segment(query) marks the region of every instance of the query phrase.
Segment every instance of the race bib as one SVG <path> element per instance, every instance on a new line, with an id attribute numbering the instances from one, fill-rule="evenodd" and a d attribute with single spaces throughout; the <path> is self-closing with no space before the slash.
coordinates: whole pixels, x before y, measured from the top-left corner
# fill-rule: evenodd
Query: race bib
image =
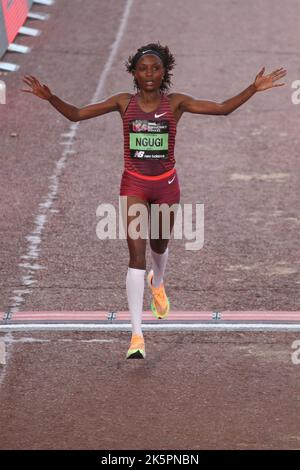
<path id="1" fill-rule="evenodd" d="M 168 155 L 169 121 L 139 120 L 134 120 L 129 122 L 129 143 L 130 155 L 132 158 L 149 159 L 167 159 Z"/>

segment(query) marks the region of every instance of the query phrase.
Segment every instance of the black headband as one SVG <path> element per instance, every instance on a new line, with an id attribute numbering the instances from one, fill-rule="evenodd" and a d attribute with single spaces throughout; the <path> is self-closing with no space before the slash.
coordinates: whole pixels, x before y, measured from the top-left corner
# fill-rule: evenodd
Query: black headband
<path id="1" fill-rule="evenodd" d="M 163 63 L 163 58 L 161 53 L 155 50 L 149 49 L 143 51 L 137 52 L 132 61 L 132 63 L 133 69 L 136 65 L 138 60 L 143 56 L 147 54 L 150 54 L 155 55 L 160 58 Z"/>

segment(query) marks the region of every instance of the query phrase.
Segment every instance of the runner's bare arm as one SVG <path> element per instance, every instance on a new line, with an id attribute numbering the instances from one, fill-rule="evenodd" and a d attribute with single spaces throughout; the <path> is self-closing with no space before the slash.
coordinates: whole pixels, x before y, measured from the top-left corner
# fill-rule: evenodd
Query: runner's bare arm
<path id="1" fill-rule="evenodd" d="M 111 112 L 116 111 L 120 111 L 120 102 L 125 96 L 129 95 L 126 93 L 120 93 L 110 97 L 103 101 L 93 104 L 88 105 L 80 108 L 76 108 L 76 116 L 75 121 L 80 121 L 89 119 L 98 116 Z"/>
<path id="2" fill-rule="evenodd" d="M 120 103 L 131 95 L 127 93 L 121 93 L 114 95 L 103 101 L 98 103 L 92 104 L 79 108 L 64 101 L 54 94 L 51 91 L 45 84 L 40 83 L 38 79 L 31 75 L 24 75 L 23 80 L 31 89 L 22 89 L 21 91 L 33 94 L 45 100 L 48 100 L 51 104 L 54 107 L 67 118 L 72 121 L 79 121 L 89 119 L 113 111 L 121 111 Z"/>
<path id="3" fill-rule="evenodd" d="M 54 95 L 49 98 L 49 102 L 61 113 L 70 120 L 75 122 L 89 119 L 111 112 L 119 110 L 119 100 L 122 93 L 112 96 L 103 101 L 85 106 L 80 108 L 69 104 Z"/>
<path id="4" fill-rule="evenodd" d="M 228 100 L 221 103 L 205 100 L 199 100 L 192 97 L 188 95 L 184 95 L 181 100 L 179 106 L 182 112 L 188 112 L 198 114 L 221 115 L 228 115 L 238 107 L 240 106 L 252 96 L 257 92 L 253 84 L 248 87 L 240 94 Z"/>
<path id="5" fill-rule="evenodd" d="M 239 94 L 221 103 L 204 100 L 197 100 L 189 95 L 177 94 L 178 98 L 178 106 L 182 113 L 187 112 L 199 114 L 228 115 L 244 103 L 257 92 L 266 90 L 270 88 L 282 86 L 285 83 L 278 84 L 274 84 L 274 82 L 282 78 L 286 75 L 286 71 L 282 68 L 276 70 L 265 76 L 263 74 L 265 69 L 264 66 L 256 76 L 254 82 Z"/>

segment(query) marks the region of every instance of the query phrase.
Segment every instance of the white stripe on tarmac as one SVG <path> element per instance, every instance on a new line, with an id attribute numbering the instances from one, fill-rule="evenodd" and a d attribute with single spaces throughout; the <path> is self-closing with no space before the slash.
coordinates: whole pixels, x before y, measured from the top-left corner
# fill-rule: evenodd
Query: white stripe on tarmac
<path id="1" fill-rule="evenodd" d="M 206 324 L 197 322 L 199 323 L 179 324 L 174 323 L 172 324 L 143 324 L 143 330 L 178 330 L 216 330 L 233 331 L 237 330 L 241 331 L 258 330 L 269 331 L 267 330 L 278 331 L 286 330 L 289 331 L 300 331 L 300 324 L 275 324 L 254 323 L 252 324 L 239 323 L 213 324 Z M 47 324 L 29 324 L 12 324 L 0 325 L 0 331 L 37 330 L 75 330 L 73 331 L 83 330 L 124 331 L 133 329 L 130 323 L 118 324 Z"/>
<path id="2" fill-rule="evenodd" d="M 7 366 L 11 353 L 11 347 L 9 351 L 8 350 L 7 346 L 6 348 L 6 343 L 12 341 L 12 333 L 13 332 L 9 331 L 5 335 L 1 337 L 1 358 L 0 362 L 1 366 L 0 371 L 0 385 L 2 384 L 5 378 L 7 370 Z"/>
<path id="3" fill-rule="evenodd" d="M 31 286 L 36 285 L 37 281 L 35 278 L 36 270 L 45 269 L 45 267 L 38 264 L 39 255 L 41 248 L 42 234 L 50 212 L 58 212 L 52 208 L 53 203 L 57 197 L 60 181 L 60 177 L 67 163 L 69 156 L 75 154 L 74 143 L 80 122 L 81 121 L 70 124 L 69 131 L 61 134 L 62 140 L 59 144 L 65 146 L 60 157 L 55 163 L 55 167 L 51 176 L 49 176 L 48 192 L 39 204 L 39 209 L 35 217 L 33 224 L 33 231 L 29 234 L 25 236 L 25 242 L 27 246 L 26 252 L 22 255 L 19 265 L 25 272 L 21 277 L 20 288 L 14 289 L 10 298 L 11 305 L 7 313 L 12 314 L 19 311 L 19 307 L 24 303 L 26 296 L 32 292 Z M 100 74 L 96 90 L 91 101 L 93 103 L 99 99 L 102 92 L 105 81 L 110 70 L 118 49 L 127 24 L 131 8 L 134 0 L 127 0 L 125 4 L 124 10 L 114 42 L 109 46 L 110 52 L 107 60 Z"/>
<path id="4" fill-rule="evenodd" d="M 0 343 L 0 365 L 4 365 L 6 364 L 5 349 L 5 343 L 1 338 Z"/>

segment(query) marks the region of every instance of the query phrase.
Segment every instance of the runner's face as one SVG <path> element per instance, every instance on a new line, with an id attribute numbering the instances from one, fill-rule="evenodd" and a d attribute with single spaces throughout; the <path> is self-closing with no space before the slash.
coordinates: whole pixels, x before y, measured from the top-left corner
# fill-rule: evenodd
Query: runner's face
<path id="1" fill-rule="evenodd" d="M 140 89 L 147 91 L 154 91 L 160 88 L 164 75 L 165 71 L 161 59 L 155 55 L 147 54 L 139 59 L 136 65 L 136 68 L 134 72 L 134 75 L 138 83 Z"/>

